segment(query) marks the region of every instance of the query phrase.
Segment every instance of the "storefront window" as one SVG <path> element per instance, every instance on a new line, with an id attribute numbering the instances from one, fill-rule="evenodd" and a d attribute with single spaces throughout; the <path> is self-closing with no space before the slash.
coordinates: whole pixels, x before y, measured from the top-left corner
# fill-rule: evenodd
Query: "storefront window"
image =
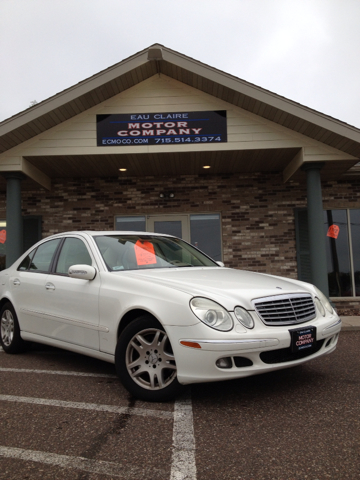
<path id="1" fill-rule="evenodd" d="M 352 254 L 353 262 L 354 282 L 355 296 L 360 296 L 360 210 L 350 210 L 350 217 L 351 239 Z"/>
<path id="2" fill-rule="evenodd" d="M 330 210 L 324 211 L 324 229 L 326 237 L 326 247 L 329 285 L 329 292 L 331 297 L 339 297 L 360 296 L 360 210 L 350 210 Z"/>
<path id="3" fill-rule="evenodd" d="M 146 231 L 146 220 L 145 216 L 120 217 L 118 216 L 119 217 L 115 217 L 115 230 L 120 231 Z"/>
<path id="4" fill-rule="evenodd" d="M 206 253 L 212 258 L 217 261 L 221 261 L 221 243 L 220 220 L 220 214 L 215 214 L 211 215 L 206 214 L 202 215 L 190 215 L 190 221 L 191 243 L 198 248 Z"/>
<path id="5" fill-rule="evenodd" d="M 4 270 L 6 267 L 6 221 L 2 220 L 0 220 L 0 270 Z"/>
<path id="6" fill-rule="evenodd" d="M 29 249 L 33 245 L 41 239 L 42 225 L 42 216 L 25 216 L 22 218 L 23 222 L 23 226 L 22 253 Z M 7 227 L 6 220 L 0 220 L 0 271 L 6 269 L 6 258 L 7 250 L 6 246 L 7 240 Z"/>
<path id="7" fill-rule="evenodd" d="M 353 289 L 350 256 L 349 230 L 347 214 L 347 210 L 328 210 L 324 212 L 324 224 L 326 239 L 326 248 L 328 272 L 329 291 L 330 297 L 335 297 L 354 296 Z"/>
<path id="8" fill-rule="evenodd" d="M 329 291 L 330 297 L 360 297 L 360 209 L 335 209 L 323 211 L 324 225 L 324 233 L 326 241 L 326 249 Z M 297 209 L 295 213 L 296 237 L 298 272 L 298 279 L 312 283 L 312 279 L 308 225 L 307 213 L 307 209 Z"/>

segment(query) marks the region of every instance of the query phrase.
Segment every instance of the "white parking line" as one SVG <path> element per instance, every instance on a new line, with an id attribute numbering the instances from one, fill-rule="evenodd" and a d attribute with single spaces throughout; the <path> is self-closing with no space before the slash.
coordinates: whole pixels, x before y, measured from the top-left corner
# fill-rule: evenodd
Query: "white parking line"
<path id="1" fill-rule="evenodd" d="M 180 399 L 175 402 L 174 411 L 173 442 L 172 463 L 170 480 L 196 480 L 195 446 L 192 405 L 190 393 L 187 396 Z"/>
<path id="2" fill-rule="evenodd" d="M 174 413 L 166 411 L 137 408 L 121 407 L 110 405 L 106 405 L 64 401 L 29 397 L 23 397 L 8 395 L 0 395 L 0 401 L 14 402 L 37 405 L 42 405 L 65 408 L 71 408 L 113 413 L 154 417 L 166 420 L 174 420 L 173 433 L 173 447 L 170 480 L 196 480 L 195 442 L 191 396 L 189 394 L 175 401 L 174 408 Z M 5 456 L 13 458 L 18 458 L 62 466 L 66 468 L 75 468 L 98 473 L 113 475 L 130 479 L 129 475 L 140 476 L 141 469 L 133 468 L 126 468 L 126 473 L 123 472 L 124 468 L 120 465 L 109 462 L 98 462 L 78 457 L 71 457 L 41 452 L 36 452 L 14 448 L 0 447 L 0 456 Z M 106 374 L 96 374 L 80 372 L 0 368 L 0 372 L 28 373 L 96 377 L 118 378 L 114 375 Z"/>
<path id="3" fill-rule="evenodd" d="M 57 375 L 78 376 L 87 377 L 94 377 L 115 378 L 119 378 L 115 375 L 111 374 L 91 373 L 71 371 L 62 371 L 46 370 L 26 369 L 4 368 L 0 368 L 0 372 L 28 373 L 42 374 Z"/>
<path id="4" fill-rule="evenodd" d="M 0 401 L 5 401 L 37 405 L 41 405 L 66 408 L 72 408 L 84 410 L 88 410 L 111 413 L 144 416 L 155 417 L 166 420 L 171 420 L 175 417 L 172 412 L 157 410 L 145 409 L 133 407 L 132 408 L 109 405 L 93 404 L 89 403 L 73 402 L 64 401 L 30 397 L 23 397 L 8 395 L 0 395 Z"/>
<path id="5" fill-rule="evenodd" d="M 123 466 L 117 463 L 104 461 L 98 461 L 80 457 L 69 456 L 31 450 L 27 450 L 11 447 L 0 447 L 0 457 L 12 458 L 27 461 L 38 462 L 42 464 L 46 464 L 63 468 L 79 470 L 97 474 L 110 475 L 114 477 L 120 477 L 129 480 L 132 478 L 136 479 L 143 478 L 154 478 L 165 477 L 166 472 L 163 470 L 152 468 L 143 469 L 136 466 Z"/>

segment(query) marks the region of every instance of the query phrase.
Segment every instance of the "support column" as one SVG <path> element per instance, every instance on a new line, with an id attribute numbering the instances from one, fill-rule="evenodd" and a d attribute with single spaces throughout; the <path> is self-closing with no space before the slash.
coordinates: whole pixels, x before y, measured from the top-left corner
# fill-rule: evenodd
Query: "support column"
<path id="1" fill-rule="evenodd" d="M 23 252 L 23 232 L 22 221 L 21 198 L 21 181 L 25 178 L 23 174 L 14 172 L 4 174 L 7 181 L 6 206 L 6 227 L 7 231 L 6 250 L 6 267 L 11 266 Z"/>
<path id="2" fill-rule="evenodd" d="M 325 163 L 313 163 L 305 164 L 302 168 L 307 173 L 307 203 L 308 221 L 309 239 L 310 255 L 312 278 L 313 282 L 328 298 L 329 294 L 325 238 L 324 233 L 324 224 L 321 180 L 320 171 Z"/>

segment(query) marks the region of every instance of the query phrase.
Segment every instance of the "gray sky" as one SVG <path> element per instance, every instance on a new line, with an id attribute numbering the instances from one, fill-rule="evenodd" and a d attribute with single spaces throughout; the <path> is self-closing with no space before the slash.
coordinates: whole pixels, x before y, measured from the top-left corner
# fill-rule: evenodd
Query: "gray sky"
<path id="1" fill-rule="evenodd" d="M 233 75 L 345 122 L 360 128 L 360 0 L 120 0 L 0 0 L 0 121 L 5 119 L 29 107 L 32 100 L 39 102 L 81 81 L 155 43 L 159 43 Z"/>

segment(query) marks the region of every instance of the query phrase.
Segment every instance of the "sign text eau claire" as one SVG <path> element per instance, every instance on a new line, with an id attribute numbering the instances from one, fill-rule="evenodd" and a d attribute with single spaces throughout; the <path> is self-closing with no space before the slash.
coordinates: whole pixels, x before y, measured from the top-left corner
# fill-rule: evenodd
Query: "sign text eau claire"
<path id="1" fill-rule="evenodd" d="M 226 111 L 204 111 L 200 112 L 183 112 L 161 113 L 127 114 L 97 115 L 97 146 L 120 146 L 143 145 L 158 145 L 200 143 L 216 143 L 227 142 L 227 134 Z"/>

